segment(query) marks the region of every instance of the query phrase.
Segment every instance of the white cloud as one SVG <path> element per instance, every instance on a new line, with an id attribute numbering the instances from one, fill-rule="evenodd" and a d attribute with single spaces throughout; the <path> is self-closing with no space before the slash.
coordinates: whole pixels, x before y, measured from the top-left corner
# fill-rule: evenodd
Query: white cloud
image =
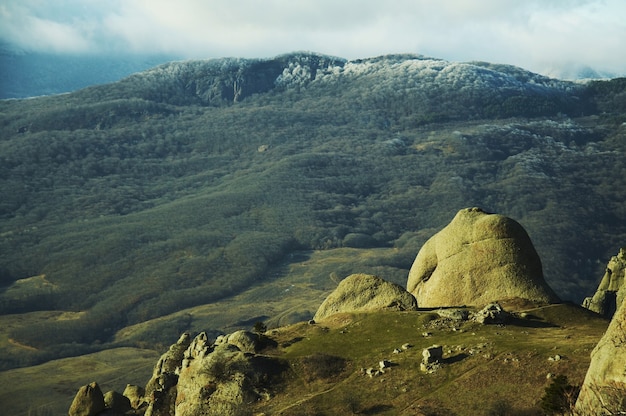
<path id="1" fill-rule="evenodd" d="M 309 50 L 352 58 L 399 52 L 421 53 L 451 60 L 483 60 L 513 64 L 537 71 L 561 65 L 585 65 L 626 74 L 626 57 L 621 51 L 626 43 L 626 3 L 622 0 L 437 0 L 315 0 L 176 0 L 59 0 L 52 2 L 41 0 L 5 0 L 0 7 L 0 39 L 25 49 L 76 52 L 87 50 L 162 53 L 170 53 L 185 57 L 213 57 L 224 56 L 265 57 L 297 50 Z"/>

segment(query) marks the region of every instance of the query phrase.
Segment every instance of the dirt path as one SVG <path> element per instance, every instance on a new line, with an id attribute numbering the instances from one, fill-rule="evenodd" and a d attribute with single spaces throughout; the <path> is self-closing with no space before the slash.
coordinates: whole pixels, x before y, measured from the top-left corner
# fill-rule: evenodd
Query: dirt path
<path id="1" fill-rule="evenodd" d="M 25 349 L 31 351 L 37 351 L 38 349 L 34 347 L 23 344 L 11 338 L 8 339 L 9 344 L 10 344 L 19 348 Z"/>

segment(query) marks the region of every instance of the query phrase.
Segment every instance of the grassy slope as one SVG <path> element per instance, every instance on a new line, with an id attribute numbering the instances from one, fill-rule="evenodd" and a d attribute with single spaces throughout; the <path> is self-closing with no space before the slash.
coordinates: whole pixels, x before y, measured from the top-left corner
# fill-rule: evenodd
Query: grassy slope
<path id="1" fill-rule="evenodd" d="M 3 386 L 0 396 L 0 401 L 3 414 L 16 416 L 57 415 L 66 414 L 75 395 L 78 387 L 97 381 L 104 393 L 111 390 L 123 392 L 127 384 L 145 385 L 159 356 L 155 351 L 132 348 L 116 348 L 82 356 L 55 360 L 40 365 L 0 372 L 0 382 Z"/>
<path id="2" fill-rule="evenodd" d="M 572 384 L 581 384 L 589 362 L 589 354 L 606 328 L 607 322 L 575 306 L 554 305 L 528 311 L 535 318 L 518 320 L 515 324 L 503 326 L 483 326 L 472 323 L 449 325 L 440 323 L 431 312 L 336 315 L 316 325 L 299 324 L 269 332 L 282 346 L 272 353 L 288 359 L 296 369 L 288 383 L 268 402 L 260 404 L 258 408 L 271 414 L 295 415 L 318 414 L 350 414 L 351 409 L 367 414 L 419 414 L 419 408 L 427 414 L 481 415 L 504 404 L 512 411 L 537 411 L 539 400 L 549 382 L 546 377 L 548 373 L 567 375 Z M 328 380 L 308 380 L 293 364 L 303 357 L 321 352 L 346 358 L 349 363 L 343 373 Z M 420 368 L 422 349 L 435 344 L 443 345 L 445 364 L 433 374 L 421 373 Z M 394 365 L 383 375 L 371 378 L 361 373 L 361 368 L 376 367 L 381 359 L 389 359 Z M 397 355 L 391 352 L 409 342 L 413 347 Z M 565 357 L 560 361 L 549 361 L 548 358 L 557 354 Z M 422 336 L 424 332 L 432 333 L 429 337 Z"/>
<path id="3" fill-rule="evenodd" d="M 589 363 L 589 355 L 609 322 L 577 306 L 565 304 L 534 307 L 503 303 L 508 310 L 524 310 L 529 316 L 515 320 L 510 324 L 485 326 L 469 322 L 455 323 L 439 319 L 432 311 L 353 314 L 338 314 L 314 325 L 303 322 L 270 330 L 267 335 L 277 343 L 277 347 L 262 351 L 266 355 L 279 357 L 288 361 L 291 369 L 280 384 L 271 386 L 272 399 L 255 404 L 250 410 L 276 415 L 336 415 L 359 411 L 363 414 L 412 415 L 416 414 L 463 415 L 484 415 L 497 407 L 531 414 L 539 409 L 539 401 L 548 383 L 547 373 L 566 375 L 572 384 L 580 386 Z M 131 348 L 118 348 L 83 356 L 58 360 L 37 366 L 0 372 L 0 381 L 4 386 L 0 401 L 13 415 L 61 414 L 66 411 L 78 387 L 96 380 L 105 392 L 112 389 L 122 392 L 127 383 L 145 385 L 158 358 L 154 351 Z M 312 378 L 302 361 L 317 354 L 326 354 L 346 359 L 345 370 Z M 444 346 L 444 365 L 431 375 L 420 371 L 422 349 L 435 344 Z M 383 358 L 394 363 L 383 375 L 371 378 L 361 373 L 362 368 L 376 367 Z M 392 352 L 407 342 L 412 347 L 398 355 Z M 564 358 L 559 361 L 548 361 L 557 354 Z"/>

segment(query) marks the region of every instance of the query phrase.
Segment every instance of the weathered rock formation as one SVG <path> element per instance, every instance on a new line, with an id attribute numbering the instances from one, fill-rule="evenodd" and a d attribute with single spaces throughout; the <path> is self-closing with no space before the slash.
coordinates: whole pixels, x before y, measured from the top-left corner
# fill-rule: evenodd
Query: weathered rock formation
<path id="1" fill-rule="evenodd" d="M 448 225 L 428 240 L 418 253 L 410 271 L 407 283 L 407 290 L 415 296 L 420 307 L 433 307 L 466 305 L 483 306 L 491 302 L 509 298 L 521 298 L 539 302 L 557 302 L 558 298 L 544 280 L 540 259 L 528 235 L 522 226 L 514 220 L 501 215 L 487 213 L 478 208 L 468 208 L 460 211 Z"/>
<path id="2" fill-rule="evenodd" d="M 417 303 L 414 297 L 399 285 L 386 281 L 379 277 L 365 274 L 353 274 L 342 280 L 335 290 L 325 299 L 318 309 L 314 317 L 315 322 L 337 313 L 347 312 L 386 310 L 417 310 Z"/>
<path id="3" fill-rule="evenodd" d="M 123 395 L 111 391 L 104 396 L 95 382 L 81 388 L 78 393 L 70 410 L 70 416 L 108 414 L 142 414 L 148 416 L 234 415 L 245 414 L 246 405 L 270 395 L 264 386 L 286 368 L 280 360 L 267 358 L 253 353 L 261 347 L 260 336 L 247 331 L 238 331 L 233 334 L 222 336 L 212 344 L 205 333 L 201 333 L 193 339 L 186 333 L 162 355 L 155 366 L 152 376 L 145 389 L 135 386 L 127 386 Z"/>
<path id="4" fill-rule="evenodd" d="M 626 247 L 620 249 L 618 255 L 612 257 L 608 263 L 605 273 L 601 281 L 595 294 L 591 297 L 585 298 L 583 302 L 583 307 L 598 313 L 608 318 L 612 317 L 616 310 L 618 305 L 621 305 L 626 295 L 626 290 L 624 283 L 626 280 Z"/>
<path id="5" fill-rule="evenodd" d="M 68 412 L 69 416 L 94 416 L 105 410 L 104 396 L 99 386 L 95 381 L 87 385 L 80 388 L 72 403 Z"/>
<path id="6" fill-rule="evenodd" d="M 581 416 L 610 415 L 624 414 L 626 410 L 626 355 L 626 302 L 622 301 L 621 305 L 615 314 L 607 330 L 591 354 L 591 362 L 578 398 L 576 404 L 576 414 Z"/>

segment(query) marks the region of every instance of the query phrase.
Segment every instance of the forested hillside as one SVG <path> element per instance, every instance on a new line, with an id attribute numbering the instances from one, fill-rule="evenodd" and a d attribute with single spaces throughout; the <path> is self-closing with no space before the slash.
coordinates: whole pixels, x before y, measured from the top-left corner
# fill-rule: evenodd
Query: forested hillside
<path id="1" fill-rule="evenodd" d="M 542 259 L 546 280 L 562 299 L 578 302 L 595 288 L 608 258 L 626 243 L 626 85 L 625 79 L 578 84 L 546 78 L 514 67 L 484 63 L 455 63 L 413 55 L 390 56 L 353 61 L 313 54 L 292 54 L 265 60 L 228 59 L 169 63 L 109 85 L 88 88 L 71 94 L 0 102 L 0 311 L 4 314 L 26 314 L 37 311 L 76 311 L 73 319 L 48 320 L 7 329 L 6 338 L 38 350 L 22 354 L 4 353 L 2 368 L 25 365 L 55 357 L 106 348 L 120 329 L 192 307 L 215 302 L 269 282 L 311 250 L 388 248 L 371 266 L 386 266 L 387 278 L 402 284 L 420 245 L 464 207 L 477 206 L 512 217 L 527 229 Z M 346 255 L 329 270 L 340 279 L 353 272 L 366 272 L 354 258 Z M 317 273 L 330 283 L 327 264 Z M 187 321 L 177 321 L 174 333 L 186 329 Z"/>

